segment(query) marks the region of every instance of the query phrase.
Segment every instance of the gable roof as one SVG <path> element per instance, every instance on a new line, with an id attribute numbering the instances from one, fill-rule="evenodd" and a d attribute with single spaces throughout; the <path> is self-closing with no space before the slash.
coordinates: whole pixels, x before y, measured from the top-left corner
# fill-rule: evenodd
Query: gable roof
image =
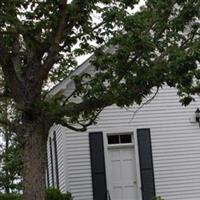
<path id="1" fill-rule="evenodd" d="M 56 85 L 50 90 L 49 94 L 54 95 L 61 91 L 62 90 L 64 90 L 68 84 L 73 80 L 71 79 L 72 77 L 73 76 L 77 74 L 79 74 L 86 70 L 90 65 L 91 60 L 94 58 L 94 54 L 92 55 L 83 62 L 83 63 L 76 67 L 76 69 L 67 77 L 61 81 L 61 82 Z"/>
<path id="2" fill-rule="evenodd" d="M 83 62 L 83 63 L 76 67 L 76 68 L 69 76 L 64 79 L 59 83 L 52 88 L 49 93 L 50 95 L 54 95 L 61 91 L 65 89 L 67 85 L 73 81 L 71 78 L 75 75 L 81 74 L 83 72 L 89 67 L 91 66 L 91 62 L 95 57 L 95 55 L 93 54 L 88 58 Z M 105 53 L 108 52 L 114 52 L 116 48 L 114 47 L 106 47 L 104 51 Z"/>

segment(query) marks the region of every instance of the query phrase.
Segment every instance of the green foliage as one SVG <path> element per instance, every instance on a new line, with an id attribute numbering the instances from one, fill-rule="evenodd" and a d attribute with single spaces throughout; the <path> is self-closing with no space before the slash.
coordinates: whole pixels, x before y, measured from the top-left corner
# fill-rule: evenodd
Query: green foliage
<path id="1" fill-rule="evenodd" d="M 4 149 L 3 150 L 0 154 L 0 162 L 2 167 L 0 173 L 0 188 L 6 192 L 18 192 L 22 190 L 21 178 L 22 172 L 22 162 L 21 147 L 18 142 L 12 139 L 12 140 L 9 141 L 9 146 Z"/>
<path id="2" fill-rule="evenodd" d="M 30 104 L 27 109 L 32 111 L 39 108 L 43 112 L 48 113 L 53 122 L 75 124 L 83 125 L 96 115 L 102 107 L 112 104 L 116 104 L 121 107 L 135 104 L 140 104 L 147 95 L 151 94 L 152 88 L 161 87 L 166 84 L 177 88 L 183 105 L 187 105 L 193 100 L 192 95 L 200 93 L 200 71 L 198 70 L 200 50 L 200 43 L 199 38 L 200 26 L 199 22 L 200 14 L 199 10 L 200 4 L 199 0 L 188 1 L 184 0 L 180 1 L 165 0 L 161 1 L 153 0 L 147 0 L 145 5 L 137 12 L 132 11 L 137 4 L 138 0 L 126 1 L 99 0 L 91 1 L 72 0 L 66 5 L 57 0 L 55 1 L 32 2 L 25 0 L 18 0 L 11 2 L 3 0 L 0 3 L 0 29 L 1 37 L 7 48 L 12 54 L 13 66 L 21 83 L 26 85 L 27 91 L 23 91 L 19 101 L 10 94 L 9 98 L 15 99 L 15 104 L 20 104 L 23 98 L 31 90 L 33 94 L 24 105 Z M 80 97 L 83 101 L 104 100 L 104 105 L 96 104 L 93 109 L 88 108 L 70 111 L 71 106 L 69 101 L 61 99 L 55 102 L 45 99 L 50 87 L 56 84 L 69 75 L 76 68 L 76 56 L 94 53 L 96 57 L 93 61 L 94 66 L 98 70 L 95 76 L 87 77 L 83 74 L 73 77 L 76 87 L 72 94 L 73 97 Z M 0 76 L 0 82 L 1 90 L 9 93 L 17 88 L 16 83 L 12 87 L 5 81 L 5 76 Z M 66 18 L 61 27 L 58 29 L 62 11 Z M 21 105 L 15 105 L 21 117 Z M 2 56 L 2 67 L 8 60 L 3 59 L 7 56 Z M 64 106 L 68 104 L 66 108 L 58 108 L 62 105 Z M 107 48 L 113 49 L 111 51 L 105 50 Z M 48 68 L 45 72 L 41 70 Z M 43 74 L 40 78 L 39 74 Z"/>
<path id="3" fill-rule="evenodd" d="M 48 188 L 46 191 L 46 193 L 45 200 L 73 200 L 73 199 L 70 193 L 69 192 L 65 193 L 61 193 L 58 189 L 54 188 Z"/>
<path id="4" fill-rule="evenodd" d="M 0 174 L 0 190 L 6 192 L 6 193 L 15 192 L 20 192 L 22 189 L 22 183 L 21 185 L 22 176 L 21 178 L 22 172 L 22 159 L 21 146 L 17 140 L 17 136 L 6 127 L 4 126 L 0 126 L 0 130 L 1 132 L 0 136 L 3 140 L 3 143 L 1 144 L 0 153 L 0 163 L 1 167 Z M 8 112 L 11 108 L 12 107 L 12 103 L 8 101 L 4 101 L 6 102 L 0 102 L 1 107 L 0 116 L 5 119 L 9 119 L 12 118 L 14 113 Z"/>
<path id="5" fill-rule="evenodd" d="M 4 194 L 0 193 L 0 199 L 3 200 L 22 200 L 21 196 L 16 194 Z"/>
<path id="6" fill-rule="evenodd" d="M 155 197 L 151 200 L 165 200 L 163 198 L 159 197 Z"/>
<path id="7" fill-rule="evenodd" d="M 56 0 L 40 1 L 18 0 L 12 1 L 0 0 L 0 69 L 0 91 L 1 101 L 8 100 L 11 104 L 8 110 L 9 116 L 6 121 L 0 109 L 0 122 L 17 132 L 18 138 L 26 144 L 25 140 L 35 136 L 29 133 L 39 127 L 47 132 L 49 127 L 55 123 L 63 125 L 73 130 L 85 131 L 88 126 L 94 123 L 99 113 L 106 107 L 115 104 L 121 107 L 128 107 L 134 104 L 141 104 L 146 97 L 151 94 L 153 88 L 160 88 L 167 84 L 171 87 L 176 87 L 184 105 L 188 105 L 193 99 L 194 94 L 200 94 L 200 72 L 199 68 L 200 62 L 200 0 L 146 0 L 142 8 L 137 12 L 133 9 L 139 1 L 135 0 L 95 0 L 91 1 L 75 0 L 70 1 Z M 76 67 L 76 56 L 94 53 L 92 61 L 95 72 L 90 76 L 83 73 L 71 77 L 75 84 L 75 89 L 70 94 L 60 91 L 61 94 L 46 97 L 52 87 L 64 78 L 69 76 Z M 66 88 L 65 82 L 63 82 L 62 89 Z M 79 101 L 72 101 L 78 97 Z M 40 134 L 47 135 L 40 130 Z"/>
<path id="8" fill-rule="evenodd" d="M 45 200 L 73 200 L 71 193 L 67 192 L 68 193 L 61 193 L 58 189 L 54 188 L 48 188 L 46 191 Z M 0 200 L 22 200 L 22 199 L 21 195 L 12 193 L 13 194 L 6 194 L 0 193 Z"/>

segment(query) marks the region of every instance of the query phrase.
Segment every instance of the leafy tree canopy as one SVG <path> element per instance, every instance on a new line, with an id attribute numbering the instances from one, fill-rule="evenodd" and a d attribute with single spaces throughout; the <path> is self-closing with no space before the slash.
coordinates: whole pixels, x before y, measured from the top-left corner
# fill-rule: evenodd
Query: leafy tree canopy
<path id="1" fill-rule="evenodd" d="M 17 140 L 16 135 L 11 132 L 10 131 L 7 126 L 1 125 L 0 128 L 0 159 L 0 191 L 5 193 L 9 193 L 14 192 L 18 193 L 22 190 L 21 179 L 22 181 L 21 175 L 22 177 L 22 161 L 21 146 Z M 6 101 L 0 101 L 1 108 L 0 117 L 4 119 L 9 119 L 14 117 L 15 118 L 17 117 L 14 112 L 8 111 L 10 110 L 14 111 L 12 108 L 12 102 L 4 100 Z M 9 115 L 12 113 L 14 115 Z"/>
<path id="2" fill-rule="evenodd" d="M 6 193 L 12 193 L 10 192 L 19 193 L 22 189 L 21 181 L 22 171 L 22 163 L 21 152 L 21 148 L 18 142 L 13 138 L 7 138 L 5 142 L 5 143 L 9 143 L 4 146 L 3 146 L 0 153 L 0 164 L 1 168 L 0 173 L 0 190 Z"/>
<path id="3" fill-rule="evenodd" d="M 39 193 L 41 186 L 36 183 L 44 182 L 44 178 L 39 182 L 42 173 L 31 178 L 30 174 L 34 174 L 35 170 L 41 171 L 42 159 L 41 155 L 44 151 L 45 141 L 48 135 L 48 129 L 54 122 L 62 124 L 74 130 L 86 130 L 87 126 L 91 125 L 104 107 L 114 104 L 121 106 L 130 106 L 134 103 L 140 104 L 145 96 L 149 95 L 154 87 L 160 88 L 165 84 L 178 88 L 178 93 L 182 98 L 182 103 L 187 106 L 193 99 L 192 94 L 200 94 L 200 86 L 199 82 L 200 76 L 199 64 L 200 60 L 200 0 L 148 0 L 138 13 L 133 11 L 139 0 L 93 0 L 89 1 L 79 0 L 14 0 L 0 0 L 0 64 L 2 72 L 0 78 L 0 96 L 2 100 L 8 100 L 12 102 L 9 116 L 14 116 L 7 119 L 1 118 L 0 122 L 16 132 L 20 142 L 24 144 L 23 149 L 24 155 L 25 199 L 32 200 L 30 196 L 39 195 L 37 199 L 42 199 L 44 193 Z M 95 74 L 83 74 L 73 77 L 75 84 L 75 89 L 68 98 L 62 95 L 50 96 L 45 95 L 49 92 L 49 87 L 57 83 L 71 72 L 76 66 L 75 58 L 80 55 L 88 54 L 93 52 L 95 56 L 92 63 L 96 70 Z M 34 181 L 38 191 L 32 194 L 28 189 Z M 79 97 L 80 101 L 72 102 L 70 97 Z M 42 144 L 34 142 L 37 136 L 37 141 L 42 140 Z M 13 115 L 13 111 L 17 111 L 17 115 Z M 79 124 L 79 128 L 75 127 L 74 124 Z"/>
<path id="4" fill-rule="evenodd" d="M 185 1 L 159 1 L 155 0 L 147 1 L 145 6 L 138 12 L 134 13 L 132 9 L 139 1 L 135 0 L 111 1 L 112 0 L 91 1 L 74 0 L 70 2 L 60 0 L 52 1 L 30 1 L 22 0 L 10 1 L 2 0 L 0 4 L 1 16 L 0 20 L 1 64 L 3 72 L 2 91 L 9 97 L 14 98 L 17 107 L 21 110 L 30 110 L 33 106 L 49 112 L 54 121 L 65 122 L 61 118 L 67 115 L 72 122 L 77 122 L 81 114 L 86 119 L 90 118 L 94 110 L 115 103 L 120 106 L 129 106 L 135 103 L 141 103 L 143 97 L 151 92 L 152 87 L 161 87 L 164 82 L 179 89 L 179 94 L 184 97 L 183 103 L 187 104 L 193 99 L 189 94 L 199 93 L 199 71 L 197 67 L 199 63 L 199 0 Z M 93 64 L 99 72 L 94 77 L 84 76 L 74 77 L 76 84 L 76 91 L 72 94 L 85 100 L 83 106 L 64 103 L 65 108 L 60 109 L 51 102 L 44 101 L 44 97 L 48 90 L 47 83 L 56 83 L 65 77 L 74 69 L 76 56 L 85 54 L 95 52 L 96 59 Z M 98 105 L 94 105 L 89 111 L 86 107 L 87 101 L 98 100 Z M 113 52 L 105 52 L 105 46 L 117 48 Z"/>

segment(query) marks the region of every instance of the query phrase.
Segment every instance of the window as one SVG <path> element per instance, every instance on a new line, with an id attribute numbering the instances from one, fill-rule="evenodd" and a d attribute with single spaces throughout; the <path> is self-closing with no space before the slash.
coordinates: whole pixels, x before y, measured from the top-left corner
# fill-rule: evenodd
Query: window
<path id="1" fill-rule="evenodd" d="M 132 143 L 132 138 L 131 134 L 121 134 L 119 135 L 109 135 L 107 136 L 108 142 L 108 144 L 121 144 Z"/>
<path id="2" fill-rule="evenodd" d="M 120 139 L 121 143 L 131 143 L 132 141 L 131 135 L 129 134 L 127 135 L 120 135 Z"/>
<path id="3" fill-rule="evenodd" d="M 120 143 L 119 140 L 119 135 L 111 135 L 109 136 L 108 137 L 108 144 L 119 144 Z"/>

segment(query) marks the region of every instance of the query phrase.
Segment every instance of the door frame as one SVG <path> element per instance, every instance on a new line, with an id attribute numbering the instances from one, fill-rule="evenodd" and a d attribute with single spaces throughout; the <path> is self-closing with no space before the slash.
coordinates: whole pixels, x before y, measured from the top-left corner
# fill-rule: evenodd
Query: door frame
<path id="1" fill-rule="evenodd" d="M 141 182 L 140 173 L 139 153 L 138 150 L 137 138 L 136 129 L 131 129 L 133 130 L 122 128 L 118 128 L 116 129 L 110 129 L 106 131 L 104 130 L 103 134 L 104 150 L 105 163 L 107 188 L 108 192 L 111 187 L 111 183 L 109 177 L 109 169 L 108 165 L 109 161 L 108 149 L 111 148 L 122 148 L 126 146 L 132 147 L 135 155 L 136 169 L 136 177 L 137 185 L 136 183 L 137 191 L 138 200 L 142 200 Z M 109 146 L 107 138 L 108 135 L 117 135 L 128 134 L 126 133 L 132 134 L 132 144 L 122 145 L 124 144 L 120 145 L 120 144 L 115 147 L 113 147 Z"/>

